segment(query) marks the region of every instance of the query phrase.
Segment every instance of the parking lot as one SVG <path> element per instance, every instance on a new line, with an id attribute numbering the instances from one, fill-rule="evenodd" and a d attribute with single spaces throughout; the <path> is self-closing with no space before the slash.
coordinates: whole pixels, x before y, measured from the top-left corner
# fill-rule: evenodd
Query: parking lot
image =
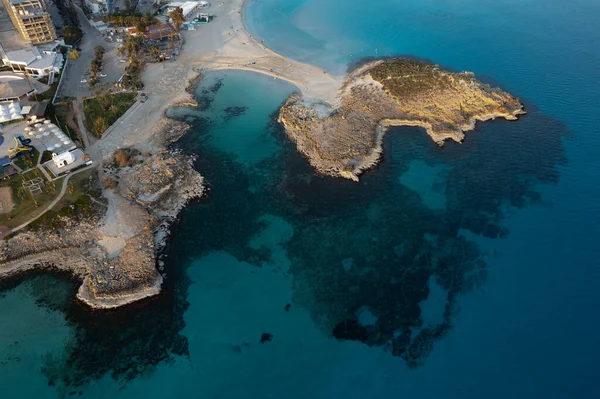
<path id="1" fill-rule="evenodd" d="M 122 76 L 124 69 L 127 64 L 119 62 L 119 57 L 116 52 L 120 44 L 115 42 L 113 43 L 105 41 L 103 36 L 94 27 L 90 26 L 87 20 L 80 10 L 80 16 L 81 26 L 84 32 L 84 36 L 79 46 L 79 58 L 75 59 L 69 59 L 66 67 L 63 73 L 63 77 L 58 97 L 85 97 L 93 95 L 93 91 L 89 87 L 88 83 L 81 83 L 82 80 L 87 80 L 89 77 L 90 64 L 94 57 L 94 47 L 98 45 L 103 46 L 106 51 L 103 57 L 103 65 L 101 73 L 108 75 L 98 81 L 103 82 L 109 82 L 114 83 Z"/>

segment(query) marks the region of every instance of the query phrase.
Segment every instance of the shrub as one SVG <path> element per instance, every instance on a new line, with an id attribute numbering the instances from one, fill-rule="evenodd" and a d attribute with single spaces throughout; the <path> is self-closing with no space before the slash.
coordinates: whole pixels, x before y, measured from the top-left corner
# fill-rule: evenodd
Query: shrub
<path id="1" fill-rule="evenodd" d="M 105 176 L 103 180 L 104 186 L 104 188 L 109 189 L 115 188 L 117 186 L 118 182 L 115 180 L 114 180 L 107 176 Z"/>
<path id="2" fill-rule="evenodd" d="M 120 149 L 115 152 L 114 156 L 115 160 L 115 164 L 120 167 L 124 167 L 129 165 L 131 161 L 131 160 L 130 156 L 128 152 L 122 149 Z"/>

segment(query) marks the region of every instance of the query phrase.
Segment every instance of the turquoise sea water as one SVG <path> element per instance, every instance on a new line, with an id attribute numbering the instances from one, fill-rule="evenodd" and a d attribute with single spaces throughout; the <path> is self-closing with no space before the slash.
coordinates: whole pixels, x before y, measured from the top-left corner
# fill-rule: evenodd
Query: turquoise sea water
<path id="1" fill-rule="evenodd" d="M 197 166 L 211 186 L 210 196 L 187 207 L 166 250 L 168 275 L 163 296 L 140 306 L 106 314 L 90 313 L 68 300 L 74 288 L 62 278 L 43 276 L 6 289 L 0 298 L 0 376 L 4 398 L 78 396 L 93 398 L 281 398 L 376 398 L 399 397 L 434 398 L 597 398 L 596 360 L 600 352 L 596 331 L 600 324 L 600 264 L 595 253 L 599 237 L 598 136 L 600 73 L 600 4 L 594 1 L 423 1 L 255 0 L 248 6 L 246 18 L 252 31 L 277 51 L 341 74 L 356 57 L 404 54 L 425 58 L 457 70 L 468 70 L 522 98 L 530 113 L 518 122 L 495 121 L 479 125 L 463 145 L 450 144 L 440 150 L 417 128 L 394 129 L 386 137 L 383 163 L 354 183 L 316 176 L 276 126 L 272 114 L 295 88 L 268 77 L 242 72 L 209 73 L 197 88 L 200 109 L 173 109 L 170 116 L 190 122 L 195 128 L 175 146 L 198 155 Z"/>

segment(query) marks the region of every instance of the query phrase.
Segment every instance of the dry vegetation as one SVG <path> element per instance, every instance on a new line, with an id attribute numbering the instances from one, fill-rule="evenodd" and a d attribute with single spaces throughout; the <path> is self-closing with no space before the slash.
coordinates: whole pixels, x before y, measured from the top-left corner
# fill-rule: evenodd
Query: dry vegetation
<path id="1" fill-rule="evenodd" d="M 486 120 L 498 117 L 513 119 L 524 112 L 518 99 L 503 91 L 477 81 L 471 72 L 453 73 L 442 70 L 438 65 L 405 59 L 372 62 L 351 74 L 344 86 L 339 107 L 326 118 L 319 118 L 314 108 L 304 105 L 297 97 L 291 98 L 281 110 L 279 119 L 284 125 L 287 133 L 296 143 L 300 151 L 307 156 L 314 167 L 322 173 L 356 179 L 360 171 L 371 167 L 378 161 L 381 148 L 381 139 L 386 127 L 392 125 L 422 126 L 434 141 L 441 145 L 445 140 L 450 139 L 460 142 L 464 139 L 464 131 L 473 130 L 476 120 Z"/>

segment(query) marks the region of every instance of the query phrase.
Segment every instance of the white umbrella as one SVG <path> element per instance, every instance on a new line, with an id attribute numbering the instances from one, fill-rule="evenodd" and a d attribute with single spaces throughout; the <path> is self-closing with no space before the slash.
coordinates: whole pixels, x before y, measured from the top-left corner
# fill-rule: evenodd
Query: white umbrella
<path id="1" fill-rule="evenodd" d="M 41 133 L 40 135 L 38 135 L 34 136 L 38 139 L 41 139 L 42 137 Z"/>
<path id="2" fill-rule="evenodd" d="M 53 146 L 49 146 L 51 145 L 47 146 L 46 148 L 48 151 L 52 151 L 53 150 Z"/>
<path id="3" fill-rule="evenodd" d="M 51 121 L 49 120 L 45 120 L 44 119 L 43 124 L 47 124 L 46 125 L 51 123 Z"/>
<path id="4" fill-rule="evenodd" d="M 40 123 L 36 123 L 34 126 L 34 127 L 38 128 L 43 125 Z"/>
<path id="5" fill-rule="evenodd" d="M 63 146 L 64 144 L 65 146 L 70 144 L 70 141 L 68 140 L 64 140 L 63 142 Z"/>
<path id="6" fill-rule="evenodd" d="M 55 124 L 51 123 L 49 123 L 48 126 L 48 128 L 57 128 L 57 126 Z"/>
<path id="7" fill-rule="evenodd" d="M 58 143 L 54 145 L 54 148 L 58 148 L 62 146 L 62 144 Z"/>

